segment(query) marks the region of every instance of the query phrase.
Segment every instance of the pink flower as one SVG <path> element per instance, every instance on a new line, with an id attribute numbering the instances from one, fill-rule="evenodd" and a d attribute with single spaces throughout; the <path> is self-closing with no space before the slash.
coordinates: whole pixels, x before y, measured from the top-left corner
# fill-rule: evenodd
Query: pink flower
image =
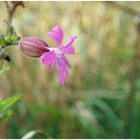
<path id="1" fill-rule="evenodd" d="M 44 41 L 41 39 L 34 37 L 25 38 L 21 40 L 19 44 L 20 46 L 21 51 L 27 55 L 31 57 L 40 57 L 41 62 L 46 66 L 48 66 L 48 70 L 50 71 L 54 68 L 57 67 L 59 72 L 59 80 L 61 84 L 64 84 L 65 80 L 69 79 L 68 78 L 68 70 L 70 67 L 70 65 L 66 57 L 67 54 L 74 54 L 75 52 L 75 50 L 73 44 L 75 40 L 78 37 L 74 36 L 71 36 L 67 43 L 64 45 L 62 45 L 62 42 L 64 37 L 63 32 L 60 26 L 55 26 L 57 27 L 54 27 L 52 32 L 48 32 L 48 34 L 52 39 L 56 41 L 57 44 L 57 48 L 50 48 L 48 44 Z"/>
<path id="2" fill-rule="evenodd" d="M 70 65 L 66 57 L 67 54 L 74 54 L 75 52 L 75 50 L 73 44 L 75 40 L 78 37 L 74 36 L 71 36 L 67 43 L 64 45 L 62 45 L 62 42 L 64 37 L 63 32 L 60 26 L 55 26 L 57 27 L 54 27 L 52 32 L 48 32 L 48 34 L 52 39 L 56 41 L 57 45 L 57 48 L 49 48 L 50 51 L 48 52 L 43 53 L 41 57 L 40 57 L 42 64 L 46 65 L 47 67 L 48 65 L 49 71 L 56 67 L 58 68 L 59 74 L 59 80 L 61 84 L 64 84 L 65 80 L 69 79 L 68 78 L 68 70 L 70 67 Z"/>

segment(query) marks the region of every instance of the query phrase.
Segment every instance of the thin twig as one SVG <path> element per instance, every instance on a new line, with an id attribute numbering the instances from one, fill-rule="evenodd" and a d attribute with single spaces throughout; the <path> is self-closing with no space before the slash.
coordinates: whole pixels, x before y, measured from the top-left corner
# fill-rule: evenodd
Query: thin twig
<path id="1" fill-rule="evenodd" d="M 9 1 L 4 1 L 7 11 L 8 15 L 8 20 L 4 22 L 8 23 L 6 24 L 8 25 L 7 32 L 11 32 L 11 33 L 16 35 L 16 34 L 12 25 L 11 24 L 13 16 L 18 6 L 20 6 L 24 7 L 24 3 L 21 1 L 15 1 L 7 2 Z M 0 46 L 0 60 L 4 59 L 8 61 L 10 61 L 11 60 L 9 56 L 8 55 L 4 53 L 5 48 L 9 47 L 10 46 L 17 45 L 17 43 L 14 44 L 2 46 Z M 11 3 L 11 6 L 8 4 Z"/>
<path id="2" fill-rule="evenodd" d="M 8 14 L 8 19 L 10 23 L 16 10 L 18 6 L 20 6 L 24 7 L 24 5 L 22 1 L 11 1 L 12 5 L 13 6 L 9 6 L 9 5 L 8 1 L 3 2 L 5 3 Z"/>

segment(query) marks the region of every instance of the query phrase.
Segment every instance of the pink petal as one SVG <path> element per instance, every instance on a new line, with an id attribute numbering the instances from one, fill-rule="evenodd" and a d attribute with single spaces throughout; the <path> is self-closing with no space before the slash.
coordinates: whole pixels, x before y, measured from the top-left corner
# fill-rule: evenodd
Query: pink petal
<path id="1" fill-rule="evenodd" d="M 53 32 L 48 32 L 48 35 L 57 42 L 58 47 L 60 47 L 63 39 L 63 32 L 60 26 L 56 26 L 53 28 Z"/>
<path id="2" fill-rule="evenodd" d="M 64 81 L 68 79 L 68 74 L 67 65 L 68 65 L 66 61 L 65 62 L 66 57 L 65 59 L 61 58 L 59 58 L 57 59 L 57 63 L 59 74 L 59 79 L 61 84 L 64 84 Z"/>
<path id="3" fill-rule="evenodd" d="M 46 65 L 53 64 L 54 64 L 56 60 L 56 56 L 54 51 L 49 51 L 51 52 L 47 52 L 43 53 L 41 57 L 40 57 L 42 64 Z"/>
<path id="4" fill-rule="evenodd" d="M 64 84 L 64 80 L 66 80 L 64 78 L 62 66 L 60 64 L 58 71 L 59 69 L 59 82 L 62 84 Z"/>
<path id="5" fill-rule="evenodd" d="M 64 54 L 74 54 L 75 53 L 75 49 L 73 45 L 74 42 L 77 37 L 78 36 L 71 36 L 69 40 L 66 45 L 63 45 L 65 46 L 60 49 L 62 50 Z"/>
<path id="6" fill-rule="evenodd" d="M 69 69 L 70 67 L 70 65 L 68 61 L 65 57 L 63 57 L 63 61 L 68 67 Z"/>

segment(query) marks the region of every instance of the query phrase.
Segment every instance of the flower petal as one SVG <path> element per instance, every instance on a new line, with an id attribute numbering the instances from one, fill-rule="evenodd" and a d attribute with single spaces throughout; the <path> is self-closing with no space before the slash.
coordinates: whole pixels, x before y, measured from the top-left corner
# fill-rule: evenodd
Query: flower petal
<path id="1" fill-rule="evenodd" d="M 58 47 L 60 47 L 63 39 L 63 32 L 60 26 L 56 26 L 53 28 L 53 32 L 48 32 L 48 35 L 57 42 Z"/>
<path id="2" fill-rule="evenodd" d="M 56 56 L 54 51 L 49 51 L 51 52 L 47 52 L 43 53 L 41 57 L 40 57 L 42 64 L 46 65 L 53 64 L 54 64 L 56 60 Z"/>
<path id="3" fill-rule="evenodd" d="M 66 60 L 65 62 L 66 57 L 65 59 L 63 58 L 57 58 L 57 65 L 59 73 L 59 79 L 61 84 L 64 84 L 64 81 L 68 79 L 68 73 L 67 66 L 68 64 Z"/>
<path id="4" fill-rule="evenodd" d="M 75 53 L 75 49 L 73 45 L 74 42 L 77 37 L 78 36 L 71 36 L 67 43 L 65 44 L 67 45 L 63 45 L 65 46 L 60 49 L 62 50 L 64 54 L 74 54 Z"/>
<path id="5" fill-rule="evenodd" d="M 70 65 L 66 57 L 63 56 L 63 60 L 64 62 L 68 67 L 69 69 L 70 67 Z"/>

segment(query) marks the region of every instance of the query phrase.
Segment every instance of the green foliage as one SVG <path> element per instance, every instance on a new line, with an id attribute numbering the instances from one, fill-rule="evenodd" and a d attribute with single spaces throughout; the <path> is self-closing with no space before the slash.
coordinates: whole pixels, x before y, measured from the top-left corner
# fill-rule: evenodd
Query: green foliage
<path id="1" fill-rule="evenodd" d="M 70 34 L 76 34 L 78 37 L 75 43 L 76 52 L 75 57 L 70 57 L 71 68 L 70 73 L 70 77 L 67 83 L 63 86 L 58 85 L 58 76 L 56 70 L 48 74 L 45 68 L 40 64 L 38 59 L 30 59 L 26 56 L 22 57 L 17 47 L 11 49 L 9 52 L 13 58 L 13 63 L 10 67 L 10 71 L 6 72 L 9 66 L 3 65 L 0 70 L 1 75 L 0 92 L 1 94 L 8 89 L 9 95 L 14 95 L 15 93 L 24 92 L 24 99 L 17 104 L 16 104 L 14 113 L 8 120 L 8 129 L 3 126 L 7 132 L 5 137 L 14 138 L 50 138 L 49 134 L 54 138 L 140 138 L 139 128 L 140 114 L 140 72 L 139 68 L 140 64 L 139 43 L 138 41 L 139 37 L 137 29 L 137 24 L 139 20 L 126 12 L 104 2 L 70 2 L 69 4 L 61 2 L 55 2 L 54 4 L 46 2 L 25 2 L 25 9 L 21 12 L 17 12 L 14 21 L 12 22 L 13 26 L 21 36 L 39 36 L 51 44 L 46 32 L 54 26 L 58 24 L 63 27 L 67 38 Z M 0 46 L 16 43 L 16 39 L 10 35 L 5 35 L 1 34 L 0 39 Z M 1 112 L 2 120 L 7 116 L 12 114 L 11 108 L 15 100 L 19 100 L 18 97 L 12 101 L 2 104 L 10 104 Z M 139 4 L 136 2 L 131 2 L 127 5 L 134 9 L 139 9 Z M 47 11 L 50 14 L 43 14 Z M 125 4 L 125 2 L 120 2 L 121 4 Z M 0 8 L 4 9 L 1 4 Z"/>
<path id="2" fill-rule="evenodd" d="M 4 120 L 6 118 L 12 115 L 13 113 L 12 109 L 11 108 L 16 102 L 20 100 L 21 96 L 22 95 L 16 95 L 14 96 L 4 100 L 1 99 L 0 102 L 0 122 Z"/>
<path id="3" fill-rule="evenodd" d="M 0 74 L 3 74 L 4 73 L 10 69 L 10 67 L 3 64 L 2 65 L 0 68 Z"/>
<path id="4" fill-rule="evenodd" d="M 40 131 L 33 130 L 27 133 L 27 134 L 22 137 L 22 139 L 50 139 L 51 137 L 46 134 L 45 133 Z"/>
<path id="5" fill-rule="evenodd" d="M 5 35 L 1 33 L 0 34 L 0 46 L 3 46 L 1 47 L 5 46 L 4 47 L 10 45 L 14 45 L 18 43 L 19 39 L 15 34 L 10 35 L 12 34 L 9 35 Z"/>

